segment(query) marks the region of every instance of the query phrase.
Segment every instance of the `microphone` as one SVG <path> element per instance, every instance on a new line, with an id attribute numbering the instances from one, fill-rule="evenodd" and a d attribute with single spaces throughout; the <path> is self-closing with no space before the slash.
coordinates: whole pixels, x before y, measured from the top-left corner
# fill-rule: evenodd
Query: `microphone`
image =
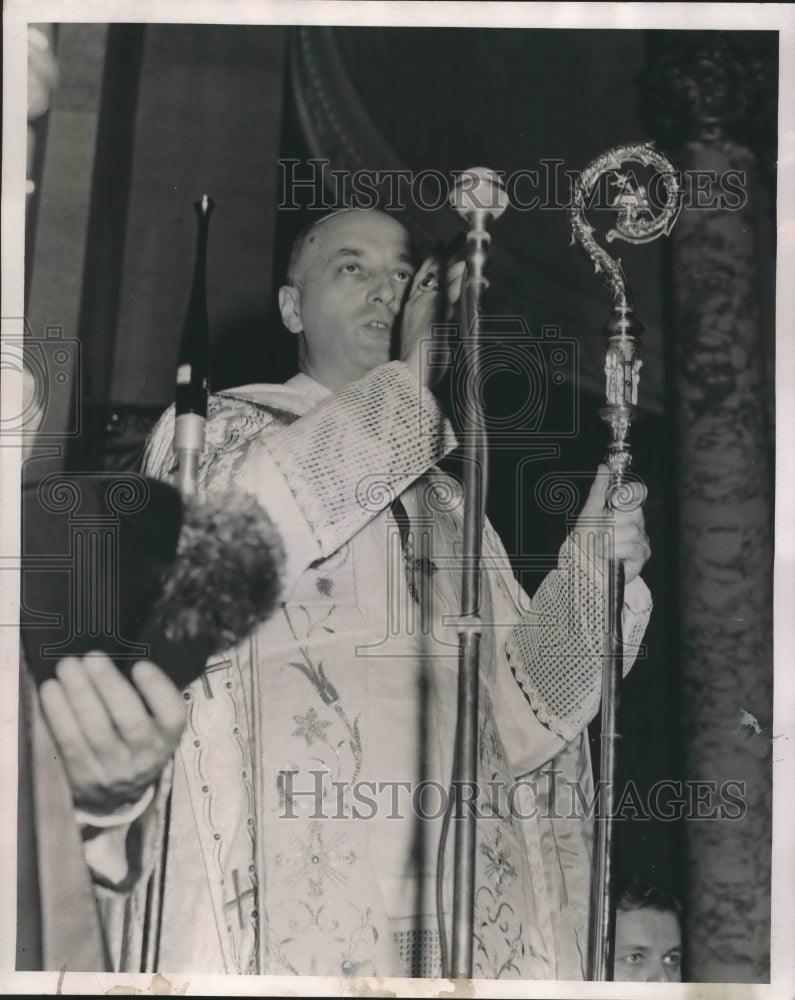
<path id="1" fill-rule="evenodd" d="M 479 662 L 481 631 L 481 569 L 483 528 L 488 471 L 488 453 L 484 414 L 478 393 L 464 393 L 462 415 L 464 512 L 463 535 L 464 564 L 462 568 L 459 637 L 458 714 L 454 752 L 454 778 L 459 787 L 473 786 L 477 783 Z M 456 360 L 463 370 L 464 384 L 482 386 L 479 337 L 482 293 L 488 286 L 485 271 L 491 236 L 487 229 L 489 222 L 500 217 L 508 206 L 509 200 L 498 174 L 486 168 L 478 167 L 460 173 L 450 197 L 451 207 L 469 223 L 466 235 L 466 271 L 461 300 L 461 336 L 463 349 Z M 477 836 L 475 815 L 471 811 L 456 828 L 453 870 L 453 901 L 449 964 L 445 929 L 440 925 L 443 975 L 455 979 L 472 977 L 474 928 L 475 866 Z"/>
<path id="2" fill-rule="evenodd" d="M 489 286 L 485 276 L 488 248 L 491 242 L 491 236 L 487 228 L 488 224 L 501 216 L 509 205 L 509 201 L 506 190 L 498 173 L 485 167 L 475 167 L 460 173 L 450 195 L 450 205 L 469 225 L 466 235 L 466 258 L 467 271 L 462 298 L 462 307 L 467 317 L 466 322 L 470 323 L 479 316 L 481 293 Z"/>
<path id="3" fill-rule="evenodd" d="M 474 167 L 459 174 L 450 196 L 451 207 L 472 225 L 478 216 L 483 223 L 498 219 L 510 204 L 507 192 L 498 173 L 486 167 Z"/>
<path id="4" fill-rule="evenodd" d="M 235 645 L 272 613 L 279 599 L 284 558 L 282 539 L 263 507 L 249 494 L 219 494 L 204 498 L 184 497 L 169 483 L 133 474 L 58 473 L 24 487 L 22 509 L 21 636 L 30 672 L 39 683 L 52 676 L 60 658 L 104 651 L 125 675 L 140 658 L 154 661 L 181 689 L 200 675 L 209 656 Z"/>

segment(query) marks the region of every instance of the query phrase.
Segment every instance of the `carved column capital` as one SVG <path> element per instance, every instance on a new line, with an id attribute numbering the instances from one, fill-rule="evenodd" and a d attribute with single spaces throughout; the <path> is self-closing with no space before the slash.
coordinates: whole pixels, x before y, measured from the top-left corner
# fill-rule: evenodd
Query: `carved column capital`
<path id="1" fill-rule="evenodd" d="M 661 148 L 675 149 L 691 141 L 710 143 L 740 143 L 755 153 L 763 172 L 775 173 L 777 135 L 778 35 L 773 32 L 688 31 L 647 31 L 646 36 L 646 62 L 638 80 L 640 93 L 639 118 L 650 135 Z"/>

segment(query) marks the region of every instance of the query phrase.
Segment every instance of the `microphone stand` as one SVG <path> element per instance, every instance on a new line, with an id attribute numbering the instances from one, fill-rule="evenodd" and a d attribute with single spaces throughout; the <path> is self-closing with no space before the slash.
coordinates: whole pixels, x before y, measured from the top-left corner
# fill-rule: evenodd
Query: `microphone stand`
<path id="1" fill-rule="evenodd" d="M 484 273 L 491 238 L 485 227 L 499 217 L 508 205 L 508 199 L 497 174 L 483 168 L 474 168 L 461 174 L 451 195 L 451 205 L 468 223 L 465 281 L 462 291 L 462 341 L 461 362 L 465 367 L 464 384 L 470 389 L 464 401 L 461 429 L 463 433 L 464 547 L 461 614 L 458 621 L 459 643 L 458 715 L 453 780 L 456 815 L 450 979 L 471 979 L 473 966 L 476 817 L 472 802 L 459 811 L 466 800 L 465 789 L 477 795 L 479 659 L 482 624 L 480 616 L 481 604 L 480 567 L 487 475 L 487 442 L 479 389 L 480 369 L 479 332 L 481 294 L 489 285 Z"/>
<path id="2" fill-rule="evenodd" d="M 598 181 L 605 175 L 614 175 L 613 185 L 619 190 L 611 205 L 619 212 L 615 227 L 606 233 L 608 243 L 617 238 L 633 244 L 646 243 L 670 232 L 680 211 L 679 184 L 674 166 L 648 144 L 617 146 L 591 162 L 576 182 L 569 216 L 572 238 L 592 263 L 613 297 L 612 315 L 603 328 L 606 340 L 606 405 L 599 414 L 611 433 L 605 460 L 609 470 L 609 483 L 605 499 L 607 511 L 632 510 L 638 503 L 638 492 L 634 490 L 629 472 L 632 459 L 629 443 L 629 428 L 636 411 L 641 362 L 638 352 L 643 326 L 635 317 L 630 293 L 619 259 L 614 259 L 593 239 L 593 229 L 585 219 L 585 208 Z M 608 620 L 601 700 L 600 768 L 599 777 L 604 789 L 603 808 L 597 816 L 596 844 L 592 871 L 588 978 L 596 982 L 613 979 L 614 910 L 611 897 L 614 851 L 612 817 L 614 805 L 617 762 L 619 692 L 623 669 L 622 612 L 624 601 L 624 566 L 618 559 L 608 559 Z M 651 213 L 643 188 L 635 188 L 630 177 L 620 171 L 626 161 L 652 167 L 661 178 L 667 199 L 658 216 Z"/>

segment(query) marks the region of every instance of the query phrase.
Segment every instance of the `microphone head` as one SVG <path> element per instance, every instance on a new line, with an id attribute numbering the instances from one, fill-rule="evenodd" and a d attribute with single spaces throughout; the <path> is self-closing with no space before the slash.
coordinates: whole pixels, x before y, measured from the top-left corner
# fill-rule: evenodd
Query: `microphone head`
<path id="1" fill-rule="evenodd" d="M 460 215 L 466 219 L 478 212 L 486 213 L 493 219 L 498 219 L 509 205 L 507 193 L 497 172 L 485 167 L 475 167 L 460 173 L 450 196 L 451 207 Z"/>
<path id="2" fill-rule="evenodd" d="M 200 675 L 209 656 L 239 643 L 278 606 L 284 560 L 282 539 L 266 512 L 249 494 L 218 494 L 198 500 L 183 498 L 171 484 L 130 473 L 63 473 L 25 484 L 22 501 L 21 635 L 26 663 L 39 684 L 53 675 L 58 661 L 65 656 L 81 656 L 91 651 L 103 651 L 126 673 L 138 659 L 152 659 L 181 689 Z"/>
<path id="3" fill-rule="evenodd" d="M 214 202 L 211 196 L 203 193 L 198 199 L 193 202 L 194 209 L 199 217 L 209 218 L 214 208 Z"/>

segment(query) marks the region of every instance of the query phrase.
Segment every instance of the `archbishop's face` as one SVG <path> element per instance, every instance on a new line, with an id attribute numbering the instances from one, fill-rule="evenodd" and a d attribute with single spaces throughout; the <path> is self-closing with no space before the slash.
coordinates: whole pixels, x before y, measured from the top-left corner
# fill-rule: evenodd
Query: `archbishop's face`
<path id="1" fill-rule="evenodd" d="M 408 233 L 397 221 L 377 211 L 355 210 L 339 214 L 324 221 L 313 230 L 298 267 L 294 287 L 282 290 L 282 314 L 287 328 L 299 335 L 299 363 L 301 370 L 328 388 L 335 390 L 363 376 L 375 367 L 390 360 L 393 332 L 414 273 Z"/>

